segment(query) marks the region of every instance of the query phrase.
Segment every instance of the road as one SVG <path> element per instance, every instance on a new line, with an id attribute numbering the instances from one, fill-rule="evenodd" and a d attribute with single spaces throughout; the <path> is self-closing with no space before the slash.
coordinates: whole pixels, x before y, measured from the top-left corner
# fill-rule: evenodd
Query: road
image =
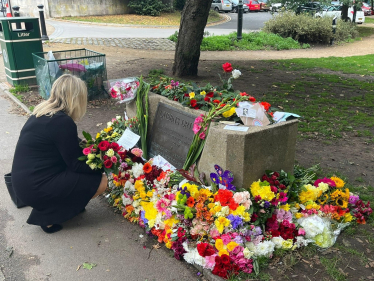
<path id="1" fill-rule="evenodd" d="M 79 23 L 75 23 L 52 20 L 47 20 L 46 22 L 54 27 L 56 31 L 50 36 L 50 39 L 61 38 L 87 37 L 94 38 L 166 38 L 180 29 L 176 28 L 160 28 L 125 26 L 126 27 L 107 26 Z M 243 32 L 257 31 L 261 29 L 266 21 L 271 18 L 271 14 L 263 12 L 255 13 L 250 12 L 243 15 Z M 219 35 L 228 34 L 237 30 L 237 14 L 229 13 L 231 20 L 228 22 L 214 26 L 208 27 L 204 30 L 212 34 Z"/>

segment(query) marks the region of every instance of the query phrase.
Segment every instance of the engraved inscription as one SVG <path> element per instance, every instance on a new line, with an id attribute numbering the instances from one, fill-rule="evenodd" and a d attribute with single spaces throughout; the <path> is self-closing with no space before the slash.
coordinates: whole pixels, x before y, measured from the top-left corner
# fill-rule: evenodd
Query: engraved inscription
<path id="1" fill-rule="evenodd" d="M 193 139 L 194 134 L 192 130 L 195 117 L 191 114 L 185 112 L 163 103 L 159 103 L 158 106 L 148 146 L 150 156 L 153 157 L 159 154 L 162 156 L 178 169 L 182 167 L 186 158 L 188 151 Z"/>

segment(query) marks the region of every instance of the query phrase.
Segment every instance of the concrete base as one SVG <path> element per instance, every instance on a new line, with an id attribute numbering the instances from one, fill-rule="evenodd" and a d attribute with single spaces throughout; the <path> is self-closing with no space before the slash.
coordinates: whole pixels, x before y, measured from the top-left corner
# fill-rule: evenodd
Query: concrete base
<path id="1" fill-rule="evenodd" d="M 225 125 L 213 122 L 210 127 L 208 135 L 202 155 L 198 164 L 198 170 L 205 173 L 209 179 L 210 172 L 215 172 L 214 165 L 218 164 L 225 170 L 230 170 L 234 175 L 234 180 L 233 184 L 238 187 L 248 188 L 252 182 L 258 180 L 264 174 L 265 170 L 282 170 L 292 173 L 295 159 L 295 150 L 298 124 L 298 120 L 293 120 L 263 127 L 250 126 L 247 132 L 232 131 L 223 129 Z M 156 94 L 149 93 L 149 128 L 148 132 L 151 132 L 157 108 L 159 102 L 174 106 L 174 107 L 197 116 L 204 112 L 200 110 L 195 110 L 184 107 L 179 103 Z M 134 101 L 126 105 L 126 111 L 129 117 L 136 117 L 136 103 Z"/>

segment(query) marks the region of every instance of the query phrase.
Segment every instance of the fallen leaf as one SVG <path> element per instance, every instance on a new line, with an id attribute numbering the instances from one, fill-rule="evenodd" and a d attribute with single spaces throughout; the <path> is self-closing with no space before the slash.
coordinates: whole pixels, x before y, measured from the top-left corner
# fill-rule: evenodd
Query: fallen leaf
<path id="1" fill-rule="evenodd" d="M 81 267 L 81 265 L 79 265 L 76 270 L 77 272 Z"/>
<path id="2" fill-rule="evenodd" d="M 361 239 L 357 238 L 356 239 L 358 242 L 363 243 L 363 241 Z"/>
<path id="3" fill-rule="evenodd" d="M 370 267 L 374 267 L 374 262 L 371 262 L 369 263 Z"/>
<path id="4" fill-rule="evenodd" d="M 157 244 L 152 246 L 153 248 L 154 249 L 158 249 L 162 247 L 158 244 Z"/>
<path id="5" fill-rule="evenodd" d="M 351 243 L 345 239 L 342 240 L 344 241 L 342 241 L 344 245 L 344 246 L 349 247 L 351 246 Z"/>
<path id="6" fill-rule="evenodd" d="M 83 263 L 83 268 L 86 269 L 90 270 L 94 267 L 96 267 L 96 264 L 92 263 Z"/>
<path id="7" fill-rule="evenodd" d="M 104 123 L 99 123 L 95 126 L 99 126 L 98 127 L 102 125 Z"/>

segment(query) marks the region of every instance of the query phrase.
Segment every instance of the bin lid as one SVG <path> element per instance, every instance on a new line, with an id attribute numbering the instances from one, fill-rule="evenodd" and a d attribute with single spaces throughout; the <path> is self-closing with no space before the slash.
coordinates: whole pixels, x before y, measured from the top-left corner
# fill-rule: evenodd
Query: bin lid
<path id="1" fill-rule="evenodd" d="M 39 20 L 38 18 L 34 17 L 6 17 L 2 18 L 1 16 L 0 20 L 1 22 L 14 21 L 14 22 L 21 21 L 35 20 Z"/>
<path id="2" fill-rule="evenodd" d="M 17 18 L 0 18 L 0 41 L 14 42 L 19 41 L 19 42 L 26 41 L 36 41 L 41 40 L 41 37 L 39 25 L 39 18 L 23 17 Z"/>

